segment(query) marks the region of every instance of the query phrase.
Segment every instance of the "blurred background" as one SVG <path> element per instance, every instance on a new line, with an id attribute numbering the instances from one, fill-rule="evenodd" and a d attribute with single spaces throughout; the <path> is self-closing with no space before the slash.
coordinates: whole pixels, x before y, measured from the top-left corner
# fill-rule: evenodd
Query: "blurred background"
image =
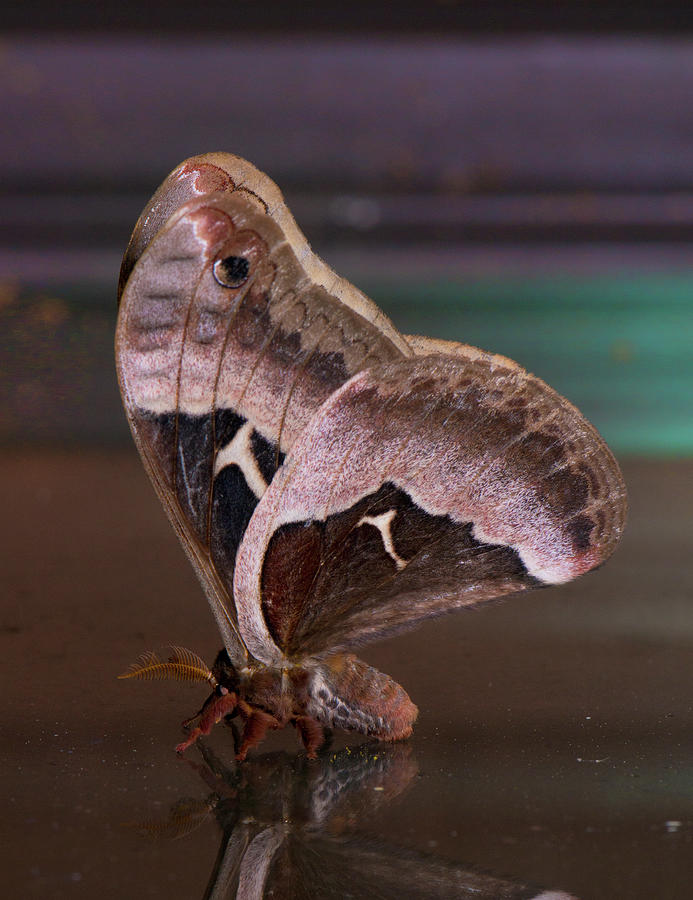
<path id="1" fill-rule="evenodd" d="M 365 659 L 402 681 L 420 707 L 407 795 L 354 819 L 370 836 L 516 882 L 563 889 L 579 898 L 690 898 L 693 881 L 693 560 L 690 517 L 693 482 L 693 5 L 669 3 L 353 2 L 58 3 L 28 1 L 3 10 L 0 52 L 0 476 L 2 486 L 0 648 L 3 714 L 0 778 L 10 815 L 2 818 L 4 888 L 16 897 L 127 896 L 201 896 L 219 839 L 211 821 L 183 843 L 149 843 L 117 824 L 154 816 L 201 789 L 198 775 L 173 755 L 180 719 L 201 704 L 200 692 L 175 685 L 131 686 L 114 678 L 144 650 L 181 641 L 211 660 L 220 642 L 200 590 L 142 470 L 122 413 L 113 364 L 116 283 L 123 249 L 143 205 L 169 171 L 190 154 L 223 149 L 245 157 L 275 180 L 316 252 L 380 304 L 401 330 L 459 340 L 512 357 L 567 396 L 596 424 L 623 464 L 632 510 L 623 544 L 605 568 L 575 583 L 441 621 L 363 652 Z M 468 896 L 454 876 L 421 896 Z M 286 887 L 288 897 L 344 896 L 340 880 L 331 894 Z M 230 762 L 229 737 L 219 728 L 210 740 Z M 267 743 L 295 750 L 294 736 L 284 732 Z M 482 897 L 517 896 L 495 884 Z M 392 896 L 415 896 L 409 879 Z"/>
<path id="2" fill-rule="evenodd" d="M 586 412 L 618 453 L 682 455 L 693 449 L 693 302 L 693 117 L 693 43 L 684 30 L 693 25 L 691 6 L 659 4 L 650 11 L 627 4 L 401 3 L 304 4 L 298 11 L 284 3 L 210 3 L 202 11 L 189 4 L 15 4 L 4 16 L 7 28 L 0 47 L 0 205 L 0 295 L 3 339 L 0 369 L 0 441 L 124 443 L 128 438 L 115 387 L 110 347 L 115 314 L 114 287 L 121 254 L 141 207 L 169 170 L 187 156 L 219 148 L 246 157 L 276 181 L 317 253 L 381 304 L 400 329 L 454 338 L 511 356 L 553 385 Z"/>

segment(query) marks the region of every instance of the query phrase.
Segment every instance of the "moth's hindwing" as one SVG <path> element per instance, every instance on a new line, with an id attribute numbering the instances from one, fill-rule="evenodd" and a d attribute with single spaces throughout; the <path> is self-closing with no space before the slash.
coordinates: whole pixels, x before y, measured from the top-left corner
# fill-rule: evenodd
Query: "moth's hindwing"
<path id="1" fill-rule="evenodd" d="M 250 651 L 277 665 L 283 658 L 320 654 L 372 640 L 448 610 L 544 584 L 564 582 L 602 563 L 620 538 L 626 511 L 625 491 L 618 467 L 602 439 L 571 404 L 517 365 L 461 345 L 447 346 L 448 353 L 398 361 L 357 374 L 325 403 L 303 433 L 256 510 L 239 550 L 235 587 L 241 627 Z"/>

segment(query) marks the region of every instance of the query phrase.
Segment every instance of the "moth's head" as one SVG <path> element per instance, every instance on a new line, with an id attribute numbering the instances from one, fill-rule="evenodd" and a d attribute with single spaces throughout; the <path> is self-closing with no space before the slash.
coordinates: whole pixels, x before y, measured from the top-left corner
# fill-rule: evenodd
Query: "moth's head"
<path id="1" fill-rule="evenodd" d="M 233 665 L 226 649 L 222 649 L 217 655 L 212 668 L 212 672 L 216 680 L 218 685 L 226 688 L 231 691 L 236 689 L 239 684 L 239 677 L 237 671 Z"/>

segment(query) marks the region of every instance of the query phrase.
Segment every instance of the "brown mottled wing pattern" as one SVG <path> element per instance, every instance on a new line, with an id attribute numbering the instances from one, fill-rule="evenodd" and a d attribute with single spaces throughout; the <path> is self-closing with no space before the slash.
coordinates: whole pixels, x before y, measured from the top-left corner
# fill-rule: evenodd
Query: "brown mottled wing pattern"
<path id="1" fill-rule="evenodd" d="M 121 390 L 130 425 L 146 467 L 173 524 L 204 585 L 231 658 L 241 662 L 246 652 L 237 631 L 232 585 L 237 547 L 257 504 L 288 451 L 324 400 L 361 369 L 410 355 L 408 344 L 374 305 L 315 258 L 284 205 L 277 187 L 248 163 L 226 154 L 212 154 L 187 161 L 175 170 L 151 200 L 138 223 L 122 264 L 116 354 Z"/>
<path id="2" fill-rule="evenodd" d="M 623 527 L 626 507 L 624 487 L 617 464 L 599 435 L 571 404 L 514 363 L 472 348 L 443 344 L 446 353 L 399 360 L 358 373 L 324 404 L 297 442 L 257 508 L 239 550 L 234 584 L 241 630 L 251 653 L 275 665 L 286 658 L 317 655 L 374 639 L 443 612 L 535 586 L 566 581 L 600 564 L 613 551 Z M 419 353 L 442 346 L 435 343 L 416 347 Z"/>

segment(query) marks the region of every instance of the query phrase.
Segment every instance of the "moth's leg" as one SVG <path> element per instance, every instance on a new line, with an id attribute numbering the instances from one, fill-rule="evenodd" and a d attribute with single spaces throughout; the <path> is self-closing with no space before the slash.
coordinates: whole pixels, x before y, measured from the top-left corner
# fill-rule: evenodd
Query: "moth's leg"
<path id="1" fill-rule="evenodd" d="M 273 730 L 280 727 L 280 722 L 273 716 L 259 709 L 254 708 L 244 701 L 239 699 L 238 704 L 239 711 L 245 720 L 245 724 L 242 743 L 236 754 L 236 758 L 239 762 L 245 760 L 248 751 L 259 744 L 264 738 L 269 729 Z"/>
<path id="2" fill-rule="evenodd" d="M 236 694 L 223 687 L 218 687 L 215 691 L 207 700 L 198 714 L 187 721 L 184 725 L 190 723 L 199 715 L 199 723 L 190 733 L 186 740 L 177 745 L 176 752 L 182 753 L 197 740 L 198 736 L 209 734 L 215 724 L 234 710 L 238 702 L 238 698 Z"/>
<path id="3" fill-rule="evenodd" d="M 234 713 L 227 715 L 224 720 L 224 724 L 231 729 L 233 739 L 234 755 L 238 753 L 240 749 L 242 739 L 240 730 L 234 715 L 239 711 L 235 710 Z"/>
<path id="4" fill-rule="evenodd" d="M 324 741 L 320 749 L 324 751 L 329 750 L 332 745 L 334 738 L 334 730 L 326 725 L 323 725 L 324 737 Z"/>
<path id="5" fill-rule="evenodd" d="M 207 699 L 203 705 L 203 707 L 190 717 L 181 723 L 181 727 L 186 730 L 192 725 L 194 721 L 201 717 L 205 711 L 205 709 L 211 698 L 207 698 Z M 216 695 L 212 695 L 213 698 Z"/>
<path id="6" fill-rule="evenodd" d="M 325 730 L 321 724 L 315 719 L 308 716 L 297 716 L 293 721 L 299 733 L 309 759 L 317 759 L 317 750 L 325 743 L 326 737 Z"/>

